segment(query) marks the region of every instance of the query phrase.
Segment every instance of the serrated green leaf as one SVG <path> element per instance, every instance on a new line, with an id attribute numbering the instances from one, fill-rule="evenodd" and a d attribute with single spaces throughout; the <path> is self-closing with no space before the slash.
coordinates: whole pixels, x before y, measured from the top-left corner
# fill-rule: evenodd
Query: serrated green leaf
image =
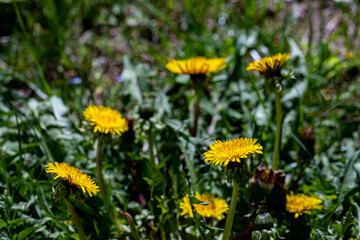
<path id="1" fill-rule="evenodd" d="M 157 168 L 153 166 L 149 160 L 145 159 L 143 161 L 143 179 L 151 186 L 152 190 L 156 196 L 160 196 L 164 194 L 166 183 L 165 179 L 163 175 Z"/>
<path id="2" fill-rule="evenodd" d="M 360 150 L 356 152 L 353 155 L 348 158 L 347 158 L 342 176 L 343 176 L 343 180 L 339 188 L 339 196 L 337 205 L 339 206 L 343 201 L 345 197 L 350 191 L 350 190 L 356 186 L 356 177 L 357 177 L 356 173 L 354 169 L 354 165 L 355 161 L 357 161 L 360 154 Z"/>
<path id="3" fill-rule="evenodd" d="M 334 229 L 338 238 L 343 237 L 344 234 L 348 228 L 350 226 L 355 223 L 355 217 L 352 215 L 351 208 L 342 219 L 341 222 L 338 223 L 334 225 Z"/>

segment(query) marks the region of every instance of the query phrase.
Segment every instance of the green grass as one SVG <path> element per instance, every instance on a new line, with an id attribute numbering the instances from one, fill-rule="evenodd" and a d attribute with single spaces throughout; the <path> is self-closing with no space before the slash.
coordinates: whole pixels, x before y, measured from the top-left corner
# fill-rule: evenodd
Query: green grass
<path id="1" fill-rule="evenodd" d="M 232 187 L 225 179 L 222 167 L 210 166 L 204 162 L 203 154 L 216 139 L 225 140 L 244 137 L 255 138 L 264 147 L 263 154 L 248 158 L 251 175 L 262 161 L 267 167 L 271 164 L 276 132 L 275 96 L 266 86 L 264 77 L 255 72 L 247 72 L 246 68 L 256 55 L 261 57 L 288 52 L 292 56 L 282 71 L 292 77 L 283 81 L 281 96 L 283 119 L 279 168 L 286 173 L 286 192 L 302 193 L 322 198 L 324 208 L 294 219 L 294 214 L 259 203 L 253 204 L 254 189 L 248 181 L 241 183 L 231 237 L 251 232 L 256 215 L 268 211 L 274 219 L 279 235 L 287 239 L 341 239 L 360 238 L 360 170 L 360 128 L 359 27 L 360 4 L 356 1 L 341 2 L 337 1 L 197 1 L 191 0 L 153 1 L 149 0 L 121 1 L 50 1 L 0 1 L 0 239 L 78 239 L 77 231 L 63 200 L 52 200 L 52 188 L 58 184 L 45 170 L 45 164 L 53 161 L 66 162 L 81 169 L 98 183 L 96 171 L 96 145 L 93 134 L 82 113 L 87 106 L 102 104 L 116 109 L 129 119 L 129 130 L 121 136 L 112 136 L 103 147 L 103 174 L 108 190 L 108 207 L 104 203 L 99 194 L 93 198 L 81 193 L 82 202 L 71 198 L 74 207 L 82 222 L 88 239 L 218 239 L 222 234 L 226 219 L 216 220 L 202 218 L 199 214 L 194 218 L 180 215 L 179 201 L 187 194 L 193 196 L 195 191 L 210 193 L 231 203 Z M 184 59 L 196 56 L 227 57 L 227 68 L 210 75 L 210 83 L 201 96 L 198 135 L 192 138 L 193 113 L 196 99 L 189 75 L 177 76 L 166 69 L 164 64 L 173 59 Z M 110 214 L 112 208 L 120 224 L 120 229 L 111 221 Z M 305 138 L 304 129 L 312 129 L 314 138 Z M 81 78 L 81 83 L 72 83 L 72 78 Z M 119 76 L 123 77 L 121 83 L 115 79 Z M 252 239 L 249 235 L 240 239 Z"/>

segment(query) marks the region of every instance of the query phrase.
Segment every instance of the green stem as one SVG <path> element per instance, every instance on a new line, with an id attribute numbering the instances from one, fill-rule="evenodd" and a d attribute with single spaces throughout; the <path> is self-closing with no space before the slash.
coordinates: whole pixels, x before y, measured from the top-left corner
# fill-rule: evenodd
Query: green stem
<path id="1" fill-rule="evenodd" d="M 97 151 L 96 160 L 97 168 L 97 172 L 100 188 L 101 195 L 104 203 L 106 207 L 111 203 L 107 203 L 107 195 L 106 188 L 102 173 L 102 148 L 103 136 L 99 136 L 98 138 Z M 116 217 L 115 213 L 111 205 L 109 207 L 109 212 L 110 218 L 112 221 L 117 227 L 117 228 L 121 230 L 122 228 Z"/>
<path id="2" fill-rule="evenodd" d="M 149 121 L 149 126 L 148 135 L 149 151 L 151 163 L 152 163 L 154 167 L 155 166 L 155 162 L 154 147 L 154 143 L 152 133 L 152 124 L 150 120 Z"/>
<path id="3" fill-rule="evenodd" d="M 233 223 L 235 213 L 238 197 L 239 184 L 234 181 L 233 189 L 230 206 L 229 212 L 227 217 L 226 220 L 223 236 L 223 240 L 229 240 L 231 235 L 231 231 Z"/>
<path id="4" fill-rule="evenodd" d="M 102 149 L 102 143 L 103 139 L 102 136 L 100 136 L 98 137 L 97 150 L 96 160 L 97 168 L 97 173 L 100 187 L 100 191 L 104 202 L 105 203 L 107 197 L 105 184 L 104 181 L 102 173 L 102 152 L 101 147 Z"/>
<path id="5" fill-rule="evenodd" d="M 78 216 L 69 199 L 68 198 L 64 198 L 66 205 L 68 208 L 71 214 L 76 227 L 77 228 L 80 240 L 85 240 L 87 239 L 85 234 L 81 220 Z"/>
<path id="6" fill-rule="evenodd" d="M 281 135 L 282 127 L 282 109 L 280 99 L 280 92 L 276 90 L 275 91 L 275 96 L 276 116 L 276 137 L 274 150 L 272 164 L 272 169 L 275 170 L 278 168 L 280 156 Z"/>
<path id="7" fill-rule="evenodd" d="M 194 114 L 194 119 L 193 128 L 191 132 L 191 136 L 196 137 L 197 133 L 198 125 L 198 121 L 200 113 L 200 97 L 201 89 L 195 89 L 196 93 L 196 98 Z"/>

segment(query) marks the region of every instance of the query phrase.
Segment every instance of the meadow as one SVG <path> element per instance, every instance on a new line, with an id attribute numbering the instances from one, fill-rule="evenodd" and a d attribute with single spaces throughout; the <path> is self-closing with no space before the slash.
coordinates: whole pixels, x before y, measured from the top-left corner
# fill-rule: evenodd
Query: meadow
<path id="1" fill-rule="evenodd" d="M 284 1 L 268 0 L 247 1 L 241 0 L 177 0 L 161 1 L 149 0 L 63 1 L 0 0 L 0 240 L 42 239 L 149 239 L 153 240 L 202 239 L 246 240 L 289 239 L 334 240 L 360 239 L 360 11 L 360 3 L 355 0 Z"/>

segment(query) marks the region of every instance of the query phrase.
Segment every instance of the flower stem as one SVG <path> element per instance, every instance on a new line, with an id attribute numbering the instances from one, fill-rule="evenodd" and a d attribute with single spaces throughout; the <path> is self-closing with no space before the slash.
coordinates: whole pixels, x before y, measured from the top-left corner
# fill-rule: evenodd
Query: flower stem
<path id="1" fill-rule="evenodd" d="M 96 159 L 97 169 L 97 173 L 100 187 L 100 191 L 104 202 L 106 201 L 106 195 L 107 197 L 106 190 L 106 189 L 102 173 L 102 152 L 101 147 L 102 149 L 102 143 L 103 139 L 102 136 L 100 136 L 98 137 L 97 150 Z"/>
<path id="2" fill-rule="evenodd" d="M 71 214 L 76 227 L 78 231 L 79 237 L 80 240 L 85 240 L 87 239 L 85 234 L 81 220 L 78 216 L 69 199 L 68 198 L 64 198 L 66 205 Z"/>
<path id="3" fill-rule="evenodd" d="M 281 135 L 282 129 L 282 109 L 280 99 L 280 92 L 276 90 L 275 91 L 275 97 L 276 117 L 276 137 L 274 150 L 272 162 L 272 169 L 275 170 L 278 168 L 280 156 Z"/>
<path id="4" fill-rule="evenodd" d="M 100 188 L 101 195 L 106 208 L 108 205 L 109 207 L 109 212 L 110 218 L 112 221 L 117 227 L 117 228 L 121 230 L 122 228 L 120 224 L 117 219 L 113 209 L 111 205 L 109 206 L 107 202 L 107 195 L 106 188 L 102 173 L 102 148 L 103 136 L 99 136 L 98 139 L 97 149 L 96 160 L 97 168 L 97 172 Z"/>
<path id="5" fill-rule="evenodd" d="M 201 89 L 195 89 L 196 93 L 196 100 L 195 104 L 194 119 L 193 128 L 191 132 L 191 136 L 196 137 L 197 133 L 198 126 L 198 122 L 200 111 L 200 101 L 201 93 Z"/>
<path id="6" fill-rule="evenodd" d="M 223 236 L 223 240 L 229 240 L 231 235 L 231 231 L 233 223 L 235 212 L 237 203 L 238 195 L 239 185 L 235 180 L 234 182 L 233 189 L 230 206 L 229 212 L 227 217 L 226 220 Z"/>

